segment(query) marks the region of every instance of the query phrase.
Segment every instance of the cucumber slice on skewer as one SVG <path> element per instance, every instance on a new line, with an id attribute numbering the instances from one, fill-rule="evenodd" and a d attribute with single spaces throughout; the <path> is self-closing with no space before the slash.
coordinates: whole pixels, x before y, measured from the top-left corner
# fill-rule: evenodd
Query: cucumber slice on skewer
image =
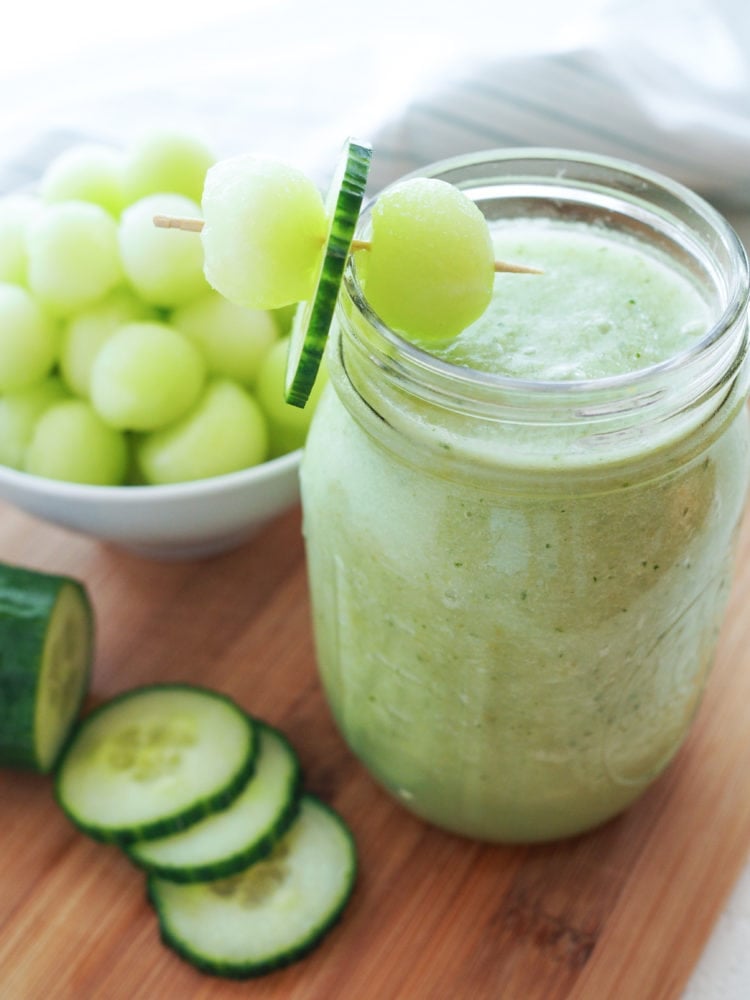
<path id="1" fill-rule="evenodd" d="M 44 773 L 52 769 L 73 726 L 88 688 L 93 656 L 94 625 L 92 608 L 83 585 L 71 578 L 0 564 L 0 765 L 25 767 Z"/>
<path id="2" fill-rule="evenodd" d="M 289 826 L 297 813 L 301 773 L 298 758 L 286 738 L 273 728 L 255 720 L 259 735 L 259 748 L 256 769 L 246 786 L 229 806 L 200 820 L 185 830 L 163 838 L 138 842 L 127 848 L 128 854 L 136 864 L 163 878 L 186 883 L 227 877 L 266 855 Z"/>
<path id="3" fill-rule="evenodd" d="M 254 769 L 258 741 L 253 721 L 229 698 L 203 688 L 179 684 L 152 685 L 123 693 L 92 712 L 77 729 L 57 769 L 56 792 L 58 802 L 74 824 L 94 838 L 124 845 L 138 840 L 166 836 L 229 804 L 244 787 Z"/>
<path id="4" fill-rule="evenodd" d="M 310 951 L 338 919 L 352 891 L 356 870 L 356 856 L 352 836 L 340 817 L 312 795 L 304 795 L 297 819 L 269 857 L 226 879 L 184 886 L 153 876 L 148 879 L 148 896 L 156 909 L 164 942 L 197 968 L 213 974 L 239 979 L 257 976 L 293 962 Z"/>
<path id="5" fill-rule="evenodd" d="M 354 139 L 348 139 L 325 201 L 329 228 L 313 296 L 298 306 L 292 329 L 286 377 L 285 394 L 287 402 L 300 407 L 304 406 L 309 396 L 320 365 L 337 300 L 345 266 L 358 220 L 366 185 L 372 151 L 368 144 Z"/>

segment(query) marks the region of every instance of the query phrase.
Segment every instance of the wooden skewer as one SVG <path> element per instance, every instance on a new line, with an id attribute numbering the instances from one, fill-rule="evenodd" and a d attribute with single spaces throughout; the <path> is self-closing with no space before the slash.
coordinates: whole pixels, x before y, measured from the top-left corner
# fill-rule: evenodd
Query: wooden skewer
<path id="1" fill-rule="evenodd" d="M 161 228 L 171 228 L 194 232 L 200 232 L 203 228 L 204 224 L 203 220 L 194 218 L 175 217 L 162 215 L 156 215 L 153 219 L 154 226 Z"/>
<path id="2" fill-rule="evenodd" d="M 544 270 L 528 266 L 520 265 L 500 260 L 496 260 L 494 264 L 494 270 L 498 273 L 507 273 L 530 274 L 539 275 L 544 274 Z"/>
<path id="3" fill-rule="evenodd" d="M 500 273 L 537 274 L 544 274 L 542 270 L 528 266 L 511 263 L 505 261 L 497 260 L 493 263 L 495 272 Z M 353 252 L 359 250 L 369 250 L 371 246 L 370 241 L 354 239 L 351 244 L 351 249 Z"/>
<path id="4" fill-rule="evenodd" d="M 204 223 L 202 219 L 156 215 L 153 219 L 154 225 L 160 228 L 172 228 L 192 232 L 199 232 L 203 229 Z M 541 269 L 500 261 L 495 261 L 494 270 L 499 273 L 540 274 L 544 273 Z M 364 240 L 353 240 L 351 246 L 352 251 L 363 250 L 370 250 L 371 242 Z"/>

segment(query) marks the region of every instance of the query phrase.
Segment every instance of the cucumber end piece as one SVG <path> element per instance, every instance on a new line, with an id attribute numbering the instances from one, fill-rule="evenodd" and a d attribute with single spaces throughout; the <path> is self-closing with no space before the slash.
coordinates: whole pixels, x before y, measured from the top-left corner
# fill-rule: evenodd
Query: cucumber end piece
<path id="1" fill-rule="evenodd" d="M 94 614 L 85 586 L 76 579 L 0 563 L 0 765 L 47 773 L 55 768 L 71 735 L 89 687 L 94 652 Z"/>
<path id="2" fill-rule="evenodd" d="M 51 620 L 45 643 L 44 662 L 38 683 L 38 692 L 34 720 L 36 759 L 36 769 L 42 773 L 50 773 L 55 767 L 73 733 L 76 722 L 89 688 L 93 661 L 94 629 L 93 612 L 85 591 L 81 586 L 71 583 L 61 589 L 59 599 Z"/>

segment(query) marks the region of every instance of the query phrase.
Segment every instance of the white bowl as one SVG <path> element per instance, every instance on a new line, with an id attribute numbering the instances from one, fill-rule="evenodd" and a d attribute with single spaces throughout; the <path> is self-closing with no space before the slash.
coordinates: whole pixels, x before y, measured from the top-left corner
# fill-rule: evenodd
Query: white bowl
<path id="1" fill-rule="evenodd" d="M 165 486 L 131 486 L 105 487 L 82 485 L 43 478 L 0 466 L 0 497 L 34 516 L 83 534 L 118 545 L 145 556 L 161 559 L 183 559 L 207 556 L 235 547 L 253 536 L 268 522 L 299 501 L 299 464 L 302 450 L 297 450 L 256 466 L 228 475 Z"/>

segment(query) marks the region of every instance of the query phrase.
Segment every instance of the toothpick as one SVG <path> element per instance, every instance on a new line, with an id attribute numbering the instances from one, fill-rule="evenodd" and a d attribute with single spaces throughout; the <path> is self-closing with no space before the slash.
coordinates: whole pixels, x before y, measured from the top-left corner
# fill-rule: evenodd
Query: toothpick
<path id="1" fill-rule="evenodd" d="M 195 218 L 176 217 L 160 215 L 156 215 L 153 219 L 154 226 L 161 228 L 171 228 L 193 232 L 200 232 L 204 226 L 203 220 Z"/>
<path id="2" fill-rule="evenodd" d="M 193 232 L 199 232 L 203 229 L 204 223 L 202 219 L 156 215 L 153 219 L 154 225 L 160 228 L 170 228 Z M 494 270 L 499 273 L 544 274 L 541 269 L 500 261 L 495 261 Z M 372 247 L 370 241 L 354 239 L 351 244 L 352 253 L 361 250 L 368 250 Z"/>
<path id="3" fill-rule="evenodd" d="M 512 263 L 499 260 L 495 260 L 494 269 L 498 273 L 507 273 L 530 274 L 540 275 L 545 273 L 542 269 Z"/>

